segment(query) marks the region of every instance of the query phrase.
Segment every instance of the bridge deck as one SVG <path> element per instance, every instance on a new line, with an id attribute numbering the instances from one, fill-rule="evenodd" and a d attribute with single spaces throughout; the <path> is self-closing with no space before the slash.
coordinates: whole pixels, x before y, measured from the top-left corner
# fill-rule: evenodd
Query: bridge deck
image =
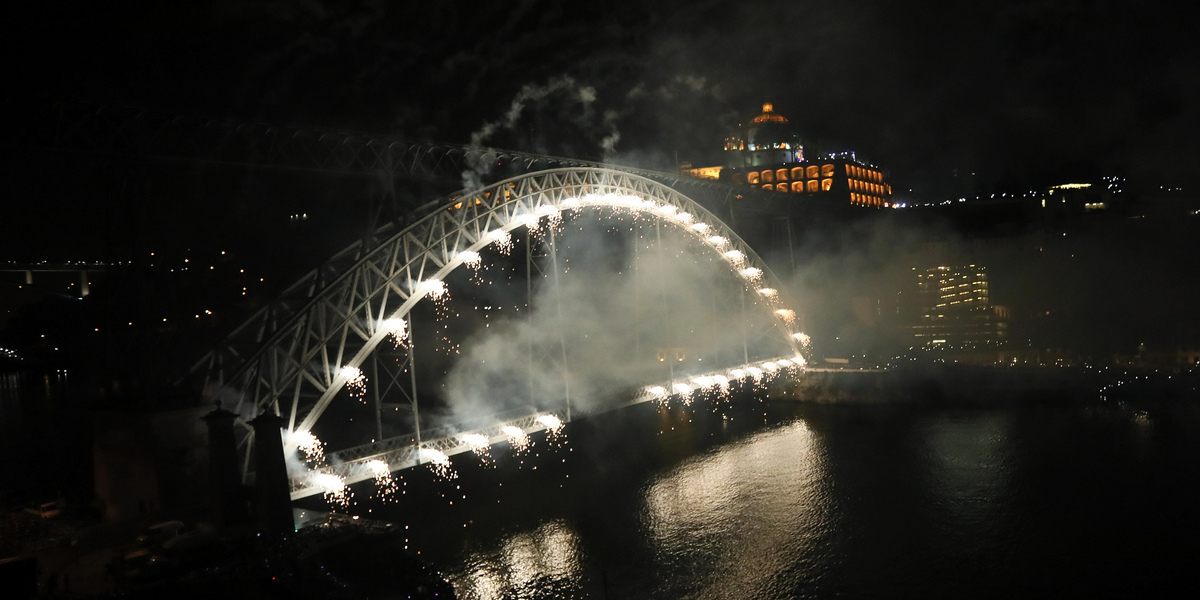
<path id="1" fill-rule="evenodd" d="M 380 460 L 392 472 L 430 463 L 429 456 L 422 456 L 421 449 L 436 450 L 448 457 L 474 450 L 463 438 L 472 434 L 485 436 L 491 445 L 511 439 L 504 431 L 504 427 L 517 427 L 526 435 L 547 430 L 547 415 L 565 421 L 561 411 L 538 411 L 528 407 L 492 416 L 490 425 L 463 430 L 451 425 L 423 432 L 419 448 L 415 443 L 416 434 L 395 437 L 329 454 L 330 461 L 336 464 L 309 470 L 290 477 L 290 493 L 293 500 L 336 491 L 340 485 L 349 485 L 375 478 L 378 472 L 373 468 Z M 642 388 L 629 401 L 613 406 L 613 410 L 653 400 L 666 401 L 675 396 L 727 391 L 733 386 L 753 385 L 786 374 L 833 372 L 877 372 L 877 369 L 832 369 L 826 368 L 804 369 L 794 357 L 780 357 L 775 359 L 754 362 L 736 368 L 680 377 L 672 381 Z"/>

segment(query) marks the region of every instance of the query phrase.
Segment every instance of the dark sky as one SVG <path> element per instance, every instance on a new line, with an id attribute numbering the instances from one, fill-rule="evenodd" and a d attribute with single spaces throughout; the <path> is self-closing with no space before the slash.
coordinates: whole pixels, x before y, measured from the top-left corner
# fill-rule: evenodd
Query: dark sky
<path id="1" fill-rule="evenodd" d="M 710 163 L 728 127 L 755 114 L 765 99 L 793 121 L 810 147 L 846 148 L 889 170 L 900 186 L 931 189 L 953 169 L 1022 177 L 1090 170 L 1152 180 L 1178 178 L 1200 159 L 1197 149 L 1200 46 L 1194 39 L 1200 20 L 1196 3 L 1183 1 L 1091 2 L 1077 0 L 937 2 L 921 0 L 578 2 L 364 2 L 211 0 L 194 2 L 102 3 L 25 3 L 6 19 L 5 55 L 10 63 L 8 93 L 41 94 L 199 113 L 398 134 L 465 143 L 491 123 L 496 131 L 482 140 L 489 145 L 528 147 L 550 153 L 600 156 L 605 139 L 627 160 L 660 161 L 678 151 L 681 159 Z M 515 99 L 523 108 L 508 116 Z"/>

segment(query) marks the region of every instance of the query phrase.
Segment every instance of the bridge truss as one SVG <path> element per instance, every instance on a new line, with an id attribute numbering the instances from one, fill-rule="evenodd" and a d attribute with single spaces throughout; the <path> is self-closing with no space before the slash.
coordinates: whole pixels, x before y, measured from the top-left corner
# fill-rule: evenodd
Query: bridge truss
<path id="1" fill-rule="evenodd" d="M 744 291 L 769 309 L 774 330 L 789 352 L 782 360 L 746 365 L 740 376 L 802 366 L 799 332 L 781 297 L 782 285 L 752 249 L 721 221 L 696 202 L 662 183 L 625 171 L 600 168 L 566 168 L 519 176 L 447 200 L 402 230 L 385 225 L 372 239 L 359 241 L 301 279 L 242 324 L 192 369 L 204 378 L 204 395 L 230 407 L 246 420 L 266 410 L 285 418 L 288 441 L 298 432 L 310 432 L 340 390 L 355 378 L 377 347 L 390 336 L 411 329 L 411 313 L 420 300 L 434 298 L 445 290 L 445 278 L 488 246 L 510 243 L 513 230 L 535 231 L 569 211 L 606 208 L 652 218 L 658 225 L 680 229 L 720 257 L 743 283 Z M 422 463 L 423 452 L 435 450 L 447 455 L 470 449 L 460 435 L 469 430 L 495 441 L 503 438 L 502 427 L 517 427 L 527 433 L 547 428 L 554 419 L 571 420 L 569 386 L 561 410 L 525 410 L 494 416 L 489 424 L 452 426 L 421 432 L 413 352 L 408 352 L 410 387 L 405 393 L 413 411 L 415 431 L 410 435 L 378 440 L 336 452 L 336 465 L 291 478 L 293 499 L 323 492 L 322 476 L 333 475 L 346 483 L 367 479 L 381 461 L 390 471 Z M 678 381 L 672 380 L 645 388 L 634 401 L 687 393 L 728 378 L 720 373 Z M 250 476 L 253 431 L 245 426 L 241 446 L 244 480 Z M 549 235 L 549 261 L 556 262 L 553 235 Z"/>

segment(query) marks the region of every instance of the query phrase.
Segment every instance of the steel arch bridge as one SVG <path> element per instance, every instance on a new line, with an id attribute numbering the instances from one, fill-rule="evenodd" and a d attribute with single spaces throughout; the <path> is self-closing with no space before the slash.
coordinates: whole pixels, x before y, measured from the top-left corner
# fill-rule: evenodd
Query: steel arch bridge
<path id="1" fill-rule="evenodd" d="M 603 168 L 564 168 L 532 173 L 452 197 L 399 232 L 385 225 L 372 240 L 359 241 L 287 289 L 278 299 L 256 312 L 192 369 L 205 377 L 205 397 L 231 407 L 245 420 L 267 410 L 285 420 L 288 441 L 294 433 L 310 431 L 338 393 L 360 373 L 359 368 L 388 337 L 405 331 L 414 308 L 422 299 L 435 298 L 445 290 L 444 279 L 457 268 L 478 258 L 478 251 L 491 245 L 511 243 L 511 231 L 524 227 L 533 231 L 568 212 L 592 208 L 609 208 L 651 218 L 687 233 L 721 258 L 750 292 L 769 309 L 773 329 L 789 351 L 785 356 L 705 375 L 643 387 L 633 402 L 690 393 L 694 389 L 729 384 L 730 379 L 749 378 L 804 366 L 800 341 L 804 339 L 782 299 L 780 282 L 752 249 L 708 210 L 668 186 L 629 172 Z M 381 464 L 392 471 L 429 461 L 422 452 L 433 451 L 446 455 L 471 450 L 457 425 L 421 432 L 418 416 L 416 435 L 380 440 L 336 452 L 336 465 L 292 476 L 291 493 L 293 500 L 328 491 L 328 476 L 346 484 L 374 477 Z M 570 420 L 569 387 L 563 411 L 528 410 L 492 416 L 494 422 L 472 430 L 494 442 L 505 439 L 502 427 L 516 427 L 528 433 L 549 428 L 555 419 Z M 253 431 L 245 425 L 240 443 L 244 481 L 250 477 Z M 412 409 L 417 417 L 416 370 L 412 369 Z"/>

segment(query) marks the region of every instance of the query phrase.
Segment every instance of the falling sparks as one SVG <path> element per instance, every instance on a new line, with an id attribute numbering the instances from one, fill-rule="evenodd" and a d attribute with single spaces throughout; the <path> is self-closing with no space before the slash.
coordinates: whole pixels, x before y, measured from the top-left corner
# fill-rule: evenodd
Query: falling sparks
<path id="1" fill-rule="evenodd" d="M 421 459 L 428 462 L 431 471 L 437 476 L 446 480 L 451 480 L 457 478 L 457 474 L 453 469 L 449 457 L 442 451 L 432 448 L 421 448 L 419 454 Z"/>
<path id="2" fill-rule="evenodd" d="M 719 248 L 724 246 L 729 243 L 728 238 L 722 236 L 714 235 L 707 238 L 707 241 L 714 246 Z"/>
<path id="3" fill-rule="evenodd" d="M 394 498 L 397 487 L 395 480 L 391 477 L 391 470 L 387 462 L 378 459 L 368 461 L 365 466 L 375 479 L 376 487 L 377 491 L 375 496 L 381 499 L 387 499 Z"/>
<path id="4" fill-rule="evenodd" d="M 741 251 L 734 249 L 735 250 L 730 250 L 724 253 L 724 256 L 735 268 L 743 265 L 747 256 Z"/>
<path id="5" fill-rule="evenodd" d="M 790 326 L 794 324 L 796 315 L 795 311 L 788 309 L 779 309 L 775 311 L 775 314 L 781 318 L 786 324 Z"/>
<path id="6" fill-rule="evenodd" d="M 749 281 L 758 281 L 761 277 L 763 273 L 762 270 L 754 267 L 748 267 L 738 271 L 741 276 Z"/>
<path id="7" fill-rule="evenodd" d="M 404 345 L 407 340 L 408 334 L 407 322 L 403 319 L 397 318 L 388 318 L 381 323 L 382 327 L 387 333 L 387 337 L 391 339 L 397 349 Z"/>
<path id="8" fill-rule="evenodd" d="M 690 405 L 692 398 L 692 387 L 683 383 L 677 383 L 672 386 L 673 391 L 678 394 L 685 405 Z"/>
<path id="9" fill-rule="evenodd" d="M 507 436 L 510 443 L 517 453 L 525 452 L 530 447 L 530 437 L 519 427 L 508 425 L 501 428 L 502 432 Z"/>
<path id="10" fill-rule="evenodd" d="M 691 225 L 690 229 L 700 234 L 706 233 L 710 228 L 708 224 L 700 222 Z"/>
<path id="11" fill-rule="evenodd" d="M 507 231 L 500 229 L 490 231 L 487 236 L 489 243 L 495 244 L 496 248 L 501 254 L 506 255 L 510 254 L 514 246 L 513 238 Z"/>
<path id="12" fill-rule="evenodd" d="M 442 280 L 431 278 L 420 282 L 418 286 L 418 292 L 427 296 L 431 299 L 437 301 L 442 299 L 447 293 L 447 289 L 446 285 Z"/>
<path id="13" fill-rule="evenodd" d="M 486 464 L 491 464 L 492 460 L 490 452 L 490 441 L 488 437 L 484 435 L 476 433 L 463 434 L 458 438 L 468 446 L 471 450 L 480 460 Z"/>
<path id="14" fill-rule="evenodd" d="M 758 293 L 769 300 L 776 300 L 778 297 L 778 291 L 773 288 L 761 288 L 757 290 Z"/>
<path id="15" fill-rule="evenodd" d="M 306 461 L 318 464 L 324 460 L 324 444 L 313 434 L 307 430 L 296 430 L 291 435 L 291 441 L 296 444 L 297 449 L 303 453 Z"/>
<path id="16" fill-rule="evenodd" d="M 793 338 L 800 343 L 803 348 L 807 350 L 811 349 L 811 337 L 804 333 L 801 332 L 793 334 Z"/>
<path id="17" fill-rule="evenodd" d="M 346 508 L 349 506 L 352 493 L 346 485 L 343 477 L 328 473 L 319 473 L 314 475 L 314 482 L 319 488 L 323 490 L 323 495 L 326 501 L 335 506 Z"/>
<path id="18" fill-rule="evenodd" d="M 346 385 L 350 392 L 352 397 L 365 402 L 366 385 L 367 379 L 363 372 L 357 367 L 348 365 L 341 368 L 339 373 L 346 381 Z"/>
<path id="19" fill-rule="evenodd" d="M 541 415 L 537 417 L 536 421 L 544 426 L 548 430 L 555 433 L 559 432 L 563 428 L 563 423 L 559 417 L 549 414 L 547 415 Z"/>
<path id="20" fill-rule="evenodd" d="M 477 252 L 473 251 L 462 251 L 457 253 L 456 258 L 473 270 L 477 270 L 480 268 L 482 261 L 481 255 Z"/>

